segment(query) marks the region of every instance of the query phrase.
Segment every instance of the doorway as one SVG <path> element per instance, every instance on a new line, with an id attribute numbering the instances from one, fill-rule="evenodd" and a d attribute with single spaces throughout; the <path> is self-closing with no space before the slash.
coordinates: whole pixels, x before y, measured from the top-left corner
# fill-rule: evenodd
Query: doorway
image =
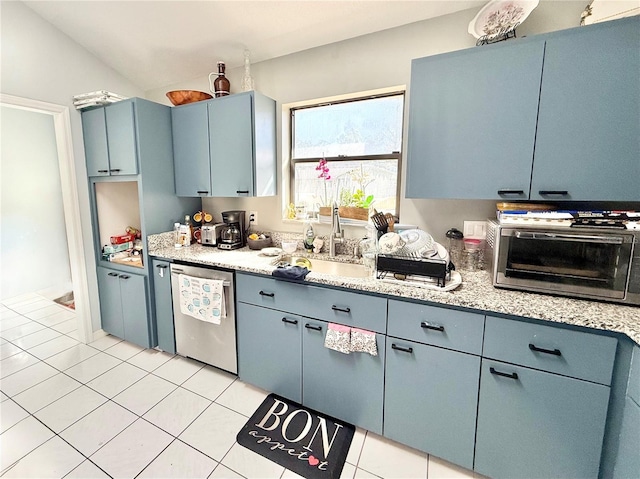
<path id="1" fill-rule="evenodd" d="M 9 261 L 8 268 L 3 264 L 3 283 L 6 275 L 15 275 L 17 281 L 24 281 L 27 276 L 36 285 L 47 284 L 46 274 L 51 277 L 50 284 L 62 285 L 68 282 L 73 292 L 77 323 L 78 339 L 86 343 L 93 340 L 84 249 L 81 232 L 80 211 L 77 194 L 78 188 L 76 179 L 71 134 L 70 116 L 68 107 L 4 94 L 0 94 L 0 107 L 7 112 L 12 121 L 34 121 L 43 125 L 43 132 L 47 131 L 47 122 L 53 122 L 52 138 L 41 138 L 44 149 L 31 151 L 32 155 L 51 155 L 57 163 L 57 169 L 54 164 L 47 172 L 41 165 L 39 171 L 32 165 L 19 180 L 22 187 L 18 184 L 10 186 L 19 198 L 16 203 L 3 206 L 2 227 L 3 240 L 9 238 L 7 249 L 11 246 L 11 254 L 5 257 L 3 250 L 3 262 Z M 20 237 L 26 238 L 30 228 L 35 235 L 46 235 L 47 231 L 59 230 L 50 246 L 52 258 L 47 258 L 47 251 L 31 251 L 20 248 Z M 59 184 L 59 197 L 48 200 L 44 194 L 41 201 L 59 201 L 62 211 L 57 213 L 46 204 L 38 212 L 38 198 L 26 198 L 27 194 L 34 197 L 44 185 L 55 188 Z M 3 212 L 11 209 L 13 215 L 20 211 L 20 201 L 28 205 L 27 218 L 18 219 Z M 23 231 L 16 231 L 15 244 L 11 244 L 13 236 L 7 236 L 7 227 L 14 229 L 21 223 Z M 66 252 L 60 241 L 66 232 Z M 40 186 L 34 189 L 29 187 L 30 179 Z M 51 141 L 49 148 L 56 150 L 46 152 L 47 141 Z M 39 244 L 46 244 L 46 239 L 38 238 Z M 53 217 L 57 214 L 62 216 L 57 223 Z M 46 174 L 54 178 L 47 183 Z M 9 168 L 8 173 L 17 173 Z M 56 192 L 49 192 L 53 198 Z M 37 218 L 46 214 L 46 218 Z"/>

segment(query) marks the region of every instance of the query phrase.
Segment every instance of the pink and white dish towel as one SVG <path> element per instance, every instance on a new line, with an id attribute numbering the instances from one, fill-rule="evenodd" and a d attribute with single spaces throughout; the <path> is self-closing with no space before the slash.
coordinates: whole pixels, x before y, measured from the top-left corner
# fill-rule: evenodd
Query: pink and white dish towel
<path id="1" fill-rule="evenodd" d="M 327 348 L 346 354 L 353 352 L 363 352 L 368 353 L 373 356 L 377 356 L 376 334 L 373 332 L 334 323 L 329 323 L 324 345 Z"/>
<path id="2" fill-rule="evenodd" d="M 376 334 L 374 332 L 355 328 L 351 328 L 350 350 L 353 352 L 363 352 L 368 353 L 373 356 L 377 356 Z"/>
<path id="3" fill-rule="evenodd" d="M 346 354 L 350 354 L 350 327 L 333 323 L 329 323 L 325 339 L 324 347 Z"/>

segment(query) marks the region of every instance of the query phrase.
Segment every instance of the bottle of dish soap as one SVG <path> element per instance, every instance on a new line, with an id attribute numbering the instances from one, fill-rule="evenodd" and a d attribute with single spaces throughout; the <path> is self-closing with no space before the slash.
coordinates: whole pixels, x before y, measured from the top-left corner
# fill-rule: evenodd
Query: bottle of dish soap
<path id="1" fill-rule="evenodd" d="M 307 252 L 312 253 L 313 251 L 313 243 L 316 237 L 315 232 L 310 222 L 306 222 L 303 228 L 303 243 L 304 247 Z"/>

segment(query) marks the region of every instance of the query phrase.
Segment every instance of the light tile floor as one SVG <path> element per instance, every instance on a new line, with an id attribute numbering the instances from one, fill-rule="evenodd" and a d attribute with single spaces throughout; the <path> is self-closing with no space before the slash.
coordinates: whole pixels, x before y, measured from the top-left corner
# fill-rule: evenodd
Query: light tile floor
<path id="1" fill-rule="evenodd" d="M 236 434 L 268 393 L 244 383 L 232 375 L 201 363 L 153 349 L 144 349 L 111 336 L 106 336 L 88 345 L 78 342 L 74 312 L 35 293 L 3 301 L 0 308 L 0 473 L 1 477 L 68 478 L 295 478 L 299 476 L 237 444 Z M 355 435 L 341 477 L 354 479 L 375 478 L 474 478 L 472 472 L 358 428 Z"/>

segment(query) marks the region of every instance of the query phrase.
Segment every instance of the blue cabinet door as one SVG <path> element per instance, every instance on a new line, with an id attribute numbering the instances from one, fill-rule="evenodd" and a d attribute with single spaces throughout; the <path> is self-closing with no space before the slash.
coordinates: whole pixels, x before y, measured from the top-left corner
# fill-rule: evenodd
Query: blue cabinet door
<path id="1" fill-rule="evenodd" d="M 97 271 L 100 301 L 101 325 L 103 330 L 119 338 L 124 339 L 125 335 L 122 311 L 122 305 L 120 287 L 119 272 L 98 266 Z"/>
<path id="2" fill-rule="evenodd" d="M 305 319 L 303 335 L 303 391 L 302 404 L 371 431 L 382 435 L 385 345 L 384 335 L 376 334 L 378 356 L 372 356 L 367 353 L 355 352 L 346 354 L 323 347 L 328 323 Z"/>
<path id="3" fill-rule="evenodd" d="M 614 471 L 614 479 L 634 479 L 640 477 L 640 454 L 638 450 L 640 445 L 640 406 L 627 396 L 624 409 L 621 435 L 620 433 L 618 454 Z"/>
<path id="4" fill-rule="evenodd" d="M 237 312 L 238 375 L 242 380 L 300 403 L 302 399 L 302 340 L 301 336 L 302 318 L 287 313 L 238 302 Z"/>
<path id="5" fill-rule="evenodd" d="M 111 175 L 136 175 L 138 171 L 136 136 L 136 130 L 133 100 L 125 100 L 105 107 L 107 138 L 109 154 L 109 171 Z"/>
<path id="6" fill-rule="evenodd" d="M 210 144 L 212 196 L 221 197 L 254 196 L 254 144 L 253 119 L 253 92 L 248 92 L 215 99 L 207 103 L 209 114 L 209 132 Z"/>
<path id="7" fill-rule="evenodd" d="M 552 199 L 604 201 L 640 201 L 640 189 L 638 181 L 640 177 L 640 17 L 629 18 L 572 30 L 553 36 L 547 40 L 543 72 L 532 184 L 531 199 L 547 200 Z"/>
<path id="8" fill-rule="evenodd" d="M 104 107 L 82 112 L 82 123 L 85 152 L 87 171 L 88 177 L 103 176 L 109 176 L 109 153 L 107 143 L 106 120 Z"/>
<path id="9" fill-rule="evenodd" d="M 544 40 L 525 39 L 413 60 L 411 74 L 406 197 L 411 198 L 524 199 L 529 198 L 529 193 L 544 46 Z"/>
<path id="10" fill-rule="evenodd" d="M 171 109 L 176 195 L 185 197 L 212 196 L 211 181 L 207 103 L 201 102 L 179 107 L 175 107 Z"/>
<path id="11" fill-rule="evenodd" d="M 610 389 L 606 386 L 504 363 L 483 359 L 482 364 L 477 426 L 474 470 L 495 479 L 506 478 L 545 478 L 556 477 L 593 478 L 598 477 Z"/>
<path id="12" fill-rule="evenodd" d="M 384 436 L 455 463 L 469 469 L 473 469 L 474 444 L 481 357 L 389 337 L 387 341 L 384 417 Z"/>
<path id="13" fill-rule="evenodd" d="M 156 326 L 158 342 L 158 347 L 164 351 L 174 354 L 176 353 L 175 340 L 175 335 L 171 289 L 170 262 L 153 259 L 152 264 L 153 284 Z"/>
<path id="14" fill-rule="evenodd" d="M 149 325 L 147 303 L 146 277 L 142 275 L 131 274 L 127 273 L 120 273 L 119 278 L 122 307 L 122 316 L 124 327 L 124 339 L 145 348 L 156 346 L 152 341 L 152 332 Z"/>

